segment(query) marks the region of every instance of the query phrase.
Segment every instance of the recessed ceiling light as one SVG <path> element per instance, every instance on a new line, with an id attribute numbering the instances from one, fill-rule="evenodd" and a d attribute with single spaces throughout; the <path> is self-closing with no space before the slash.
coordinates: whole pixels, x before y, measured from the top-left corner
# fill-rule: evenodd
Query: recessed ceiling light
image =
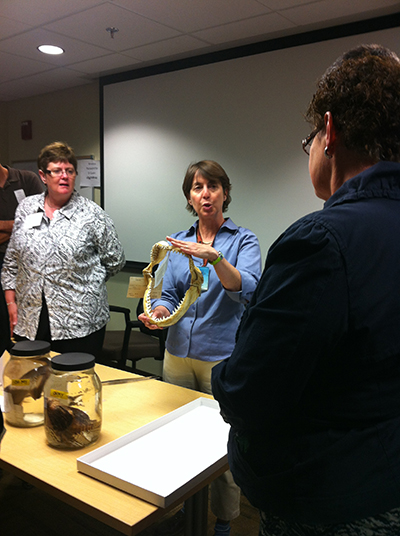
<path id="1" fill-rule="evenodd" d="M 41 45 L 36 48 L 40 51 L 45 54 L 55 55 L 59 55 L 64 53 L 66 51 L 60 47 L 53 45 Z"/>

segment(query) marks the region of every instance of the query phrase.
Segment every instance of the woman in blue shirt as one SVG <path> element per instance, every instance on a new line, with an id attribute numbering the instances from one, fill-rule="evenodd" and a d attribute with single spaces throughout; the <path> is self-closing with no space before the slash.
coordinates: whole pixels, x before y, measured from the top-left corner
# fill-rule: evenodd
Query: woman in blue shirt
<path id="1" fill-rule="evenodd" d="M 169 328 L 164 363 L 164 381 L 211 394 L 211 371 L 214 366 L 229 356 L 234 348 L 235 334 L 246 305 L 250 300 L 261 275 L 261 255 L 257 237 L 249 230 L 235 225 L 231 219 L 225 218 L 223 214 L 228 208 L 231 198 L 230 194 L 231 186 L 229 178 L 223 168 L 215 161 L 201 161 L 189 166 L 182 186 L 187 202 L 187 209 L 199 219 L 188 230 L 179 232 L 167 238 L 171 244 L 187 255 L 191 255 L 195 263 L 203 272 L 204 280 L 201 296 L 178 322 Z M 161 298 L 153 302 L 153 316 L 159 318 L 168 317 L 180 303 L 190 283 L 190 275 L 186 256 L 170 255 L 168 267 L 164 277 Z M 215 482 L 211 488 L 211 508 L 217 519 L 215 534 L 229 534 L 229 521 L 239 515 L 240 493 L 229 472 Z M 141 314 L 140 319 L 151 329 L 158 328 L 147 322 L 145 316 Z"/>

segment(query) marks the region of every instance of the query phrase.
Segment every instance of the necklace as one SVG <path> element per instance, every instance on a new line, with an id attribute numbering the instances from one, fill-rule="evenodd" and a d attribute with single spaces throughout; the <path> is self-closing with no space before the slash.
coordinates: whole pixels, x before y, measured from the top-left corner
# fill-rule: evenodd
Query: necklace
<path id="1" fill-rule="evenodd" d="M 203 240 L 199 228 L 198 230 L 198 234 L 197 239 L 198 243 L 201 243 L 205 245 L 209 245 L 213 244 L 214 240 L 214 239 L 208 242 L 204 241 Z"/>
<path id="2" fill-rule="evenodd" d="M 57 210 L 60 208 L 56 206 L 51 206 L 51 205 L 47 197 L 45 199 L 45 203 L 48 207 L 49 208 L 52 210 Z"/>
<path id="3" fill-rule="evenodd" d="M 197 242 L 203 244 L 208 245 L 212 245 L 214 241 L 215 237 L 214 238 L 212 241 L 207 242 L 203 241 L 199 228 L 197 230 Z M 203 262 L 203 269 L 206 270 L 207 263 L 208 263 L 207 259 L 204 259 Z"/>

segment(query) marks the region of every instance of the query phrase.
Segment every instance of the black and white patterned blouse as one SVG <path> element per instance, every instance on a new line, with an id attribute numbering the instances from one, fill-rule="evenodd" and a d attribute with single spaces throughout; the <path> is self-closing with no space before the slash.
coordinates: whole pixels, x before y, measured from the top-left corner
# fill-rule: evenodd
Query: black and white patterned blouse
<path id="1" fill-rule="evenodd" d="M 16 334 L 33 340 L 36 335 L 42 303 L 42 293 L 45 297 L 49 313 L 52 340 L 69 339 L 84 337 L 103 327 L 109 319 L 109 309 L 107 297 L 106 281 L 122 269 L 125 263 L 125 256 L 113 222 L 103 209 L 92 201 L 74 192 L 68 203 L 55 213 L 52 221 L 45 215 L 44 208 L 45 194 L 36 195 L 25 198 L 19 205 L 16 212 L 14 227 L 5 258 L 1 278 L 3 289 L 15 289 L 18 309 L 18 321 L 14 330 Z"/>

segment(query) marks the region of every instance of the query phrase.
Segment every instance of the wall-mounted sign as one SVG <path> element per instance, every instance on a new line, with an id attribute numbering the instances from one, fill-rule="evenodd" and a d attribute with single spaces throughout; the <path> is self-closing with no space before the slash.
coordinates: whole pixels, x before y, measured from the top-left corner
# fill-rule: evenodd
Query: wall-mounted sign
<path id="1" fill-rule="evenodd" d="M 100 161 L 91 159 L 78 159 L 78 174 L 80 182 L 80 187 L 100 187 Z"/>

